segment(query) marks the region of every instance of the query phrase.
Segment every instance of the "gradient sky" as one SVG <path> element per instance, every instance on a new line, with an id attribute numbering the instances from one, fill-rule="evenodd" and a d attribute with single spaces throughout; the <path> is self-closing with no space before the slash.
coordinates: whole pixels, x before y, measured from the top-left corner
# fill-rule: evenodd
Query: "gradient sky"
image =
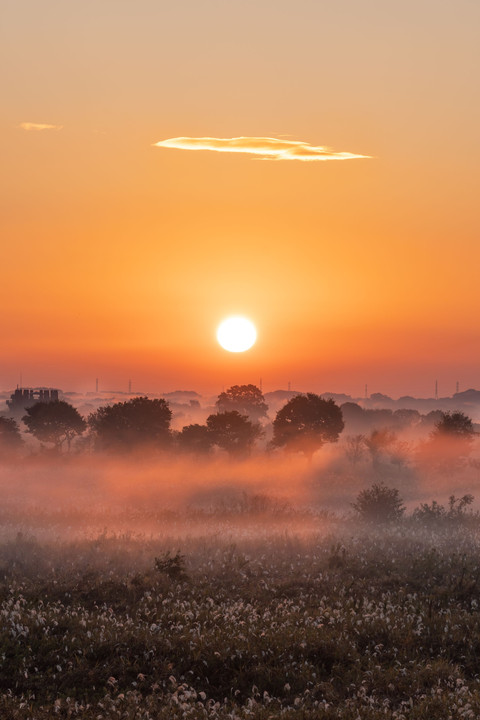
<path id="1" fill-rule="evenodd" d="M 432 395 L 437 378 L 441 395 L 480 385 L 479 266 L 480 3 L 475 0 L 335 0 L 180 0 L 171 3 L 160 0 L 2 0 L 0 27 L 2 81 L 1 158 L 1 227 L 2 247 L 0 388 L 9 389 L 23 379 L 24 385 L 51 385 L 69 389 L 94 389 L 96 376 L 102 387 L 127 388 L 128 378 L 139 391 L 164 391 L 188 387 L 213 394 L 234 383 L 263 381 L 264 391 L 283 387 L 362 394 L 365 382 L 373 393 Z M 241 139 L 250 149 L 270 138 L 367 158 L 305 162 L 297 145 L 292 157 L 155 146 L 175 138 Z M 215 343 L 216 326 L 228 314 L 246 314 L 257 324 L 258 343 L 246 354 L 228 354 Z"/>

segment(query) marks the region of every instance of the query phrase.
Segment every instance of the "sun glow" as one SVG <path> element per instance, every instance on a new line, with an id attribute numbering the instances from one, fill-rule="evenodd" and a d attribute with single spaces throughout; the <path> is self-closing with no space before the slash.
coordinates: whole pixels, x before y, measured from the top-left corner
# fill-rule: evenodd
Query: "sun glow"
<path id="1" fill-rule="evenodd" d="M 257 333 L 255 327 L 251 321 L 244 317 L 240 316 L 233 316 L 224 320 L 219 326 L 217 330 L 217 339 L 222 348 L 230 352 L 243 352 L 251 348 L 254 344 L 257 338 Z"/>

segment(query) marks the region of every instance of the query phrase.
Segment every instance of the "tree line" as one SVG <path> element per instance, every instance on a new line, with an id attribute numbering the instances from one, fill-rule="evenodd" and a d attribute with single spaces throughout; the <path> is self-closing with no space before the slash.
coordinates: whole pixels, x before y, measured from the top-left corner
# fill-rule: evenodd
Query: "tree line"
<path id="1" fill-rule="evenodd" d="M 265 437 L 268 407 L 260 388 L 251 385 L 234 385 L 217 397 L 216 411 L 208 416 L 204 424 L 195 423 L 184 426 L 180 432 L 171 428 L 172 412 L 166 399 L 151 399 L 142 396 L 100 407 L 86 418 L 82 417 L 78 410 L 67 401 L 38 402 L 27 409 L 22 419 L 27 431 L 38 440 L 59 451 L 63 449 L 70 450 L 74 440 L 89 444 L 97 451 L 123 452 L 138 449 L 167 450 L 204 456 L 218 448 L 233 457 L 243 457 L 249 454 L 257 442 Z M 302 453 L 309 458 L 326 443 L 335 443 L 345 427 L 344 408 L 347 416 L 352 408 L 337 405 L 333 399 L 326 399 L 313 393 L 295 395 L 277 412 L 272 424 L 272 437 L 266 447 L 271 450 L 279 448 Z M 439 413 L 430 441 L 454 439 L 469 446 L 475 434 L 472 420 L 462 413 Z M 382 453 L 396 438 L 389 430 L 374 430 L 369 437 L 359 435 L 347 437 L 347 451 L 354 465 L 365 447 L 370 451 L 375 465 Z M 19 426 L 13 418 L 0 418 L 0 445 L 18 451 L 23 442 Z"/>
<path id="2" fill-rule="evenodd" d="M 171 428 L 172 414 L 169 404 L 165 399 L 151 399 L 142 396 L 100 407 L 85 419 L 72 404 L 62 400 L 51 402 L 38 402 L 27 408 L 22 420 L 28 432 L 41 442 L 59 451 L 63 449 L 70 450 L 75 439 L 82 438 L 98 451 L 126 451 L 136 449 L 176 450 L 187 453 L 208 454 L 216 448 L 225 451 L 232 457 L 248 456 L 256 442 L 264 438 L 268 407 L 260 389 L 254 385 L 234 385 L 218 396 L 214 413 L 208 416 L 204 424 L 195 423 L 184 426 L 180 432 Z M 278 448 L 302 452 L 309 457 L 326 442 L 336 442 L 344 427 L 341 409 L 332 399 L 325 399 L 312 393 L 294 396 L 277 412 L 273 424 L 273 436 L 267 447 Z M 22 443 L 20 428 L 13 418 L 0 418 L 0 441 L 18 449 Z"/>

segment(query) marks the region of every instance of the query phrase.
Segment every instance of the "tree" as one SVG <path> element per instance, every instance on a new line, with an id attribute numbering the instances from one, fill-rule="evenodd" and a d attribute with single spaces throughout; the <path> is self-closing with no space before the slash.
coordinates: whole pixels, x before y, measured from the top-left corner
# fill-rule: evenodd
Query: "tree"
<path id="1" fill-rule="evenodd" d="M 256 440 L 263 436 L 263 431 L 259 424 L 251 422 L 246 414 L 245 416 L 235 410 L 220 413 L 212 414 L 207 418 L 206 424 L 211 436 L 213 443 L 222 449 L 226 450 L 231 456 L 236 456 L 248 454 L 251 450 Z"/>
<path id="2" fill-rule="evenodd" d="M 112 405 L 100 407 L 97 411 L 89 416 L 88 423 L 96 442 L 96 446 L 101 449 L 129 450 L 139 446 L 147 446 L 159 447 L 168 445 L 171 439 L 170 426 L 172 414 L 168 403 L 163 399 L 149 399 L 145 397 L 136 397 L 128 401 L 116 403 Z"/>
<path id="3" fill-rule="evenodd" d="M 352 504 L 353 509 L 356 511 L 361 520 L 369 522 L 384 523 L 398 520 L 403 516 L 405 509 L 403 502 L 396 488 L 390 488 L 381 483 L 377 484 L 373 484 L 369 489 L 362 490 L 357 497 L 356 502 Z"/>
<path id="4" fill-rule="evenodd" d="M 472 420 L 462 412 L 443 412 L 441 418 L 436 424 L 434 429 L 431 434 L 431 438 L 453 438 L 459 440 L 465 440 L 470 443 L 476 434 L 474 429 Z"/>
<path id="5" fill-rule="evenodd" d="M 365 438 L 365 445 L 371 456 L 373 469 L 377 472 L 381 469 L 381 459 L 395 443 L 397 439 L 395 433 L 385 428 L 380 430 L 373 430 L 369 436 Z"/>
<path id="6" fill-rule="evenodd" d="M 392 420 L 393 419 L 395 427 L 399 429 L 402 429 L 418 425 L 421 421 L 421 416 L 418 410 L 405 408 L 401 408 L 394 411 Z"/>
<path id="7" fill-rule="evenodd" d="M 268 407 L 260 389 L 251 383 L 247 385 L 235 385 L 220 394 L 216 402 L 216 406 L 219 412 L 226 412 L 235 410 L 241 414 L 246 415 L 253 421 L 258 421 L 262 418 L 267 416 Z"/>
<path id="8" fill-rule="evenodd" d="M 471 419 L 462 412 L 442 412 L 431 433 L 428 440 L 419 447 L 417 453 L 417 461 L 445 473 L 459 470 L 466 465 L 466 458 L 470 455 L 476 434 Z"/>
<path id="9" fill-rule="evenodd" d="M 211 451 L 213 444 L 213 436 L 209 429 L 206 425 L 194 424 L 189 424 L 191 425 L 184 426 L 181 432 L 177 434 L 177 442 L 180 450 L 198 454 L 204 454 Z"/>
<path id="10" fill-rule="evenodd" d="M 359 434 L 363 433 L 369 425 L 369 421 L 365 410 L 359 405 L 353 402 L 345 402 L 340 407 L 345 425 L 345 430 L 350 433 Z"/>
<path id="11" fill-rule="evenodd" d="M 365 449 L 365 436 L 361 434 L 355 435 L 350 435 L 345 438 L 345 444 L 346 448 L 345 453 L 347 458 L 350 463 L 354 466 L 363 458 Z"/>
<path id="12" fill-rule="evenodd" d="M 40 441 L 54 443 L 56 449 L 60 449 L 65 441 L 69 450 L 74 437 L 83 433 L 86 428 L 86 423 L 83 417 L 79 414 L 78 410 L 66 401 L 58 400 L 51 402 L 39 402 L 26 409 L 26 414 L 22 419 L 27 428 L 28 432 L 32 434 Z"/>
<path id="13" fill-rule="evenodd" d="M 3 454 L 16 453 L 24 444 L 17 422 L 12 418 L 0 417 L 0 447 Z"/>
<path id="14" fill-rule="evenodd" d="M 326 400 L 312 392 L 305 395 L 298 395 L 289 400 L 284 407 L 279 410 L 273 423 L 273 438 L 271 443 L 272 447 L 284 447 L 288 450 L 301 451 L 310 459 L 315 451 L 321 447 L 327 442 L 336 442 L 344 427 L 344 423 L 341 408 L 331 399 Z"/>

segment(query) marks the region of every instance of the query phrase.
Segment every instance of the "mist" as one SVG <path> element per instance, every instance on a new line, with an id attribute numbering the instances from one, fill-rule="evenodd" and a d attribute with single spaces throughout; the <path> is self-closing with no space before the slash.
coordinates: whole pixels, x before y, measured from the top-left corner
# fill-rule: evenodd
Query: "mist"
<path id="1" fill-rule="evenodd" d="M 307 445 L 275 448 L 274 412 L 261 417 L 261 431 L 242 448 L 182 445 L 179 441 L 184 423 L 207 423 L 216 402 L 201 403 L 194 397 L 185 402 L 172 402 L 173 418 L 163 402 L 139 406 L 158 409 L 169 421 L 157 445 L 141 433 L 122 436 L 136 441 L 101 445 L 80 417 L 79 436 L 60 444 L 39 439 L 23 429 L 15 447 L 2 443 L 0 458 L 0 605 L 3 621 L 0 690 L 0 714 L 25 720 L 43 720 L 55 716 L 93 719 L 116 717 L 160 718 L 203 717 L 230 718 L 300 717 L 351 718 L 352 707 L 392 719 L 407 716 L 412 705 L 427 705 L 428 716 L 440 720 L 464 702 L 478 711 L 478 587 L 480 448 L 477 434 L 454 438 L 435 435 L 442 414 L 398 411 L 394 408 L 364 408 L 348 401 L 342 405 L 342 429 L 335 441 L 326 441 L 312 453 Z M 361 512 L 377 495 L 395 509 L 393 515 L 377 504 L 370 515 Z M 431 708 L 441 693 L 441 714 L 431 714 Z"/>
<path id="2" fill-rule="evenodd" d="M 299 526 L 305 528 L 305 516 L 316 529 L 328 517 L 340 520 L 352 517 L 352 506 L 359 492 L 376 482 L 397 488 L 409 513 L 420 504 L 434 500 L 444 504 L 451 495 L 459 496 L 470 493 L 480 500 L 480 444 L 476 438 L 465 457 L 463 444 L 452 441 L 441 448 L 430 446 L 428 430 L 408 428 L 403 431 L 380 436 L 379 447 L 368 446 L 371 435 L 342 433 L 338 442 L 326 444 L 316 452 L 310 463 L 303 454 L 278 450 L 267 452 L 264 447 L 258 448 L 248 457 L 237 459 L 219 451 L 204 457 L 182 453 L 141 450 L 129 453 L 99 453 L 74 450 L 69 453 L 28 447 L 20 456 L 4 457 L 0 463 L 0 486 L 3 518 L 16 518 L 24 531 L 30 524 L 38 531 L 42 523 L 75 533 L 134 531 L 149 534 L 162 533 L 173 523 L 184 532 L 199 532 L 203 521 L 209 527 L 227 521 L 232 525 L 258 522 L 259 516 L 280 528 L 291 527 L 296 517 L 300 517 Z M 2 534 L 15 532 L 16 523 L 2 523 Z"/>

